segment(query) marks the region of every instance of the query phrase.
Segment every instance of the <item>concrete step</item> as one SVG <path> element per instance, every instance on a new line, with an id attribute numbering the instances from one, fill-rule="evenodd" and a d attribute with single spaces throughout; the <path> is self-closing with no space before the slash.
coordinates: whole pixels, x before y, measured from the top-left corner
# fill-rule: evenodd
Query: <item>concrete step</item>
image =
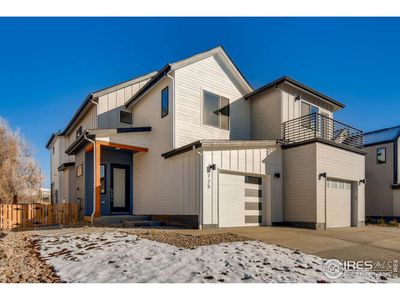
<path id="1" fill-rule="evenodd" d="M 124 228 L 125 227 L 157 227 L 162 226 L 162 223 L 158 221 L 144 220 L 136 220 L 134 221 L 123 221 Z"/>
<path id="2" fill-rule="evenodd" d="M 95 219 L 95 223 L 98 224 L 118 224 L 122 223 L 126 221 L 147 221 L 151 219 L 147 216 L 126 215 L 115 215 L 113 216 L 104 216 L 98 217 Z"/>

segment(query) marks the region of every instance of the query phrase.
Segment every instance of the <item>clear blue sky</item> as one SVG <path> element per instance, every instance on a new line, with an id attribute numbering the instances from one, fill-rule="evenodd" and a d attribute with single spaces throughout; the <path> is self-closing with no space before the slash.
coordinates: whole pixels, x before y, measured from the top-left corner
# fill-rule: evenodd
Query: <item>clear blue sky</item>
<path id="1" fill-rule="evenodd" d="M 256 88 L 283 75 L 288 75 L 346 104 L 346 108 L 335 115 L 337 119 L 366 131 L 400 124 L 398 106 L 400 99 L 400 18 L 189 18 L 0 18 L 0 116 L 8 120 L 12 128 L 20 128 L 24 136 L 33 146 L 37 158 L 47 177 L 49 173 L 49 155 L 44 147 L 51 133 L 63 129 L 86 95 L 90 92 L 159 68 L 169 62 L 181 59 L 220 44 L 224 47 L 251 84 Z"/>

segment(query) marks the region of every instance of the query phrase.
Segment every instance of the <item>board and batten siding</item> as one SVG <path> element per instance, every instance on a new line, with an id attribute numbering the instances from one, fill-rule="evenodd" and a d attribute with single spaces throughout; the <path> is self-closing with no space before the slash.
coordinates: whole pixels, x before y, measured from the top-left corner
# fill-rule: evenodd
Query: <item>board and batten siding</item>
<path id="1" fill-rule="evenodd" d="M 219 225 L 218 206 L 218 172 L 231 171 L 251 175 L 267 175 L 266 189 L 266 195 L 272 200 L 271 207 L 272 222 L 282 222 L 282 178 L 275 178 L 273 174 L 278 173 L 282 174 L 282 155 L 280 147 L 275 146 L 264 148 L 247 148 L 229 149 L 225 148 L 217 149 L 205 149 L 202 151 L 203 155 L 203 208 L 202 212 L 204 225 Z M 208 167 L 213 164 L 217 165 L 215 171 Z"/>
<path id="2" fill-rule="evenodd" d="M 75 173 L 75 192 L 76 202 L 81 204 L 81 208 L 84 209 L 85 197 L 85 175 L 86 173 L 85 168 L 89 166 L 85 166 L 85 157 L 86 153 L 82 148 L 82 150 L 78 152 L 75 156 L 76 161 L 75 162 L 75 169 L 74 167 Z M 80 166 L 78 165 L 82 165 L 83 169 L 83 173 L 82 176 L 78 177 L 76 175 L 76 169 Z M 92 166 L 94 164 L 92 164 L 88 167 Z"/>
<path id="3" fill-rule="evenodd" d="M 393 143 L 388 143 L 384 144 L 376 145 L 363 148 L 367 151 L 366 160 L 366 202 L 366 216 L 389 216 L 393 215 L 393 190 L 391 186 L 393 183 L 393 163 L 394 165 L 393 156 L 394 158 L 393 152 L 394 150 Z M 386 148 L 386 164 L 377 164 L 377 148 Z"/>
<path id="4" fill-rule="evenodd" d="M 147 79 L 142 81 L 120 89 L 99 97 L 98 102 L 98 121 L 99 123 L 98 128 L 113 128 L 132 127 L 133 125 L 121 123 L 119 118 L 121 110 L 125 110 L 125 103 L 151 79 Z M 135 124 L 135 119 L 133 121 Z"/>
<path id="5" fill-rule="evenodd" d="M 302 100 L 313 105 L 319 107 L 319 113 L 323 113 L 327 114 L 331 118 L 333 118 L 332 106 L 321 100 L 316 97 L 310 95 L 306 93 L 299 92 L 299 91 L 286 84 L 284 84 L 280 87 L 281 91 L 282 102 L 281 109 L 281 119 L 282 123 L 287 121 L 301 117 L 301 101 Z M 299 93 L 302 99 L 300 100 L 294 100 Z"/>
<path id="6" fill-rule="evenodd" d="M 352 202 L 354 206 L 352 206 L 352 213 L 356 221 L 361 222 L 365 222 L 365 184 L 358 182 L 365 178 L 365 156 L 361 154 L 356 153 L 321 143 L 314 143 L 316 149 L 317 169 L 316 176 L 321 173 L 327 172 L 327 178 L 338 179 L 338 180 L 347 181 L 352 183 Z M 325 223 L 325 199 L 326 195 L 325 182 L 325 178 L 317 179 L 317 223 Z M 353 226 L 357 226 L 355 222 Z"/>
<path id="7" fill-rule="evenodd" d="M 243 99 L 243 95 L 235 85 L 234 82 L 215 57 L 215 55 L 182 68 L 175 71 L 176 123 L 176 143 L 175 147 L 177 148 L 198 140 L 205 139 L 250 139 L 250 106 L 249 102 Z M 203 90 L 228 98 L 230 103 L 230 129 L 229 131 L 209 126 L 203 124 L 202 111 Z"/>
<path id="8" fill-rule="evenodd" d="M 281 109 L 282 105 L 281 98 L 281 92 L 277 89 L 271 89 L 263 93 L 253 98 L 254 99 L 249 100 L 251 109 L 251 139 L 257 139 L 255 140 L 264 139 L 277 139 L 281 137 Z"/>
<path id="9" fill-rule="evenodd" d="M 289 222 L 316 222 L 316 180 L 317 176 L 316 165 L 316 148 L 315 143 L 302 146 L 285 149 L 283 151 L 283 187 L 284 221 Z"/>
<path id="10" fill-rule="evenodd" d="M 161 92 L 167 85 L 171 91 L 170 81 L 166 77 L 143 98 L 136 104 L 132 108 L 135 126 L 151 126 L 153 131 L 142 134 L 148 136 L 148 152 L 144 153 L 133 153 L 134 167 L 133 173 L 134 195 L 133 205 L 135 214 L 166 215 L 197 215 L 199 210 L 199 194 L 197 185 L 198 177 L 197 166 L 198 162 L 195 154 L 190 152 L 182 154 L 171 158 L 165 159 L 160 155 L 169 151 L 173 148 L 172 141 L 172 129 L 171 92 L 169 94 L 169 114 L 161 119 Z"/>

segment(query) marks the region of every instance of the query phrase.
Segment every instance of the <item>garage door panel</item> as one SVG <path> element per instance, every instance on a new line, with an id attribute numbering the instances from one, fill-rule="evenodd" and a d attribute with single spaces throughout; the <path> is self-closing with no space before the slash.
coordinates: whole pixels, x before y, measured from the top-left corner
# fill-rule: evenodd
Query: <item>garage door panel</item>
<path id="1" fill-rule="evenodd" d="M 351 227 L 351 184 L 347 182 L 335 180 L 327 180 L 326 201 L 327 208 L 326 209 L 327 218 L 326 223 L 326 228 Z"/>
<path id="2" fill-rule="evenodd" d="M 258 226 L 263 222 L 263 203 L 262 178 L 254 176 L 247 176 L 239 174 L 220 173 L 219 178 L 219 227 Z"/>

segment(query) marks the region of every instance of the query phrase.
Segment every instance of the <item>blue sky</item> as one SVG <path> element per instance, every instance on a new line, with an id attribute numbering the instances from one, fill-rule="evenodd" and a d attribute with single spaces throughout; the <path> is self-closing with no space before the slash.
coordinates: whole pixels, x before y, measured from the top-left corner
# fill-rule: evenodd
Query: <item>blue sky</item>
<path id="1" fill-rule="evenodd" d="M 51 133 L 63 129 L 77 108 L 89 92 L 117 83 L 147 72 L 158 69 L 167 63 L 175 61 L 220 44 L 224 47 L 251 84 L 256 88 L 283 75 L 288 75 L 346 104 L 346 108 L 335 115 L 337 119 L 366 131 L 400 124 L 398 108 L 400 101 L 400 18 L 0 18 L 0 116 L 8 120 L 12 128 L 19 128 L 26 139 L 32 144 L 36 157 L 48 177 L 49 173 L 49 155 L 44 147 Z"/>

